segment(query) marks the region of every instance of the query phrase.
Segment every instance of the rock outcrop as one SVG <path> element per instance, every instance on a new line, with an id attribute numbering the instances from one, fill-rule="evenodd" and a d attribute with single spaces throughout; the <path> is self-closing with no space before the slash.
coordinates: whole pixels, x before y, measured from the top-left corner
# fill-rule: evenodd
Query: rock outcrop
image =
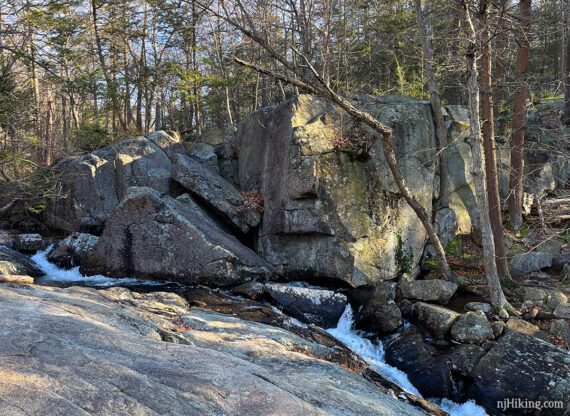
<path id="1" fill-rule="evenodd" d="M 242 283 L 256 278 L 265 279 L 271 274 L 271 266 L 252 251 L 219 227 L 195 204 L 191 205 L 167 196 L 161 196 L 156 189 L 133 187 L 107 221 L 106 227 L 94 248 L 87 253 L 81 265 L 82 272 L 88 274 L 101 274 L 115 277 L 132 276 L 143 278 L 174 281 L 189 284 L 200 284 L 219 286 Z"/>
<path id="2" fill-rule="evenodd" d="M 63 198 L 54 198 L 43 213 L 44 222 L 50 227 L 69 232 L 77 232 L 100 233 L 109 217 L 126 194 L 130 186 L 149 186 L 161 193 L 167 193 L 171 187 L 171 177 L 172 161 L 176 154 L 184 154 L 185 150 L 176 133 L 156 132 L 146 136 L 127 139 L 85 155 L 67 158 L 56 163 L 51 170 L 57 182 L 62 189 Z"/>
<path id="3" fill-rule="evenodd" d="M 33 277 L 42 277 L 44 274 L 28 256 L 13 250 L 3 245 L 0 245 L 0 274 L 13 275 L 27 275 Z"/>
<path id="4" fill-rule="evenodd" d="M 79 266 L 85 255 L 94 247 L 98 240 L 98 237 L 89 234 L 81 233 L 73 233 L 56 245 L 53 250 L 49 253 L 48 258 L 49 261 L 63 268 L 67 269 Z"/>
<path id="5" fill-rule="evenodd" d="M 126 290 L 97 291 L 83 288 L 10 287 L 0 284 L 0 314 L 3 318 L 0 328 L 0 413 L 45 415 L 62 414 L 117 414 L 130 415 L 153 414 L 176 415 L 256 415 L 263 414 L 296 415 L 350 414 L 369 415 L 420 415 L 425 413 L 384 393 L 360 375 L 318 357 L 334 352 L 334 348 L 325 347 L 282 329 L 196 308 L 190 308 L 179 296 L 136 295 Z M 178 317 L 178 321 L 169 321 L 168 316 Z"/>

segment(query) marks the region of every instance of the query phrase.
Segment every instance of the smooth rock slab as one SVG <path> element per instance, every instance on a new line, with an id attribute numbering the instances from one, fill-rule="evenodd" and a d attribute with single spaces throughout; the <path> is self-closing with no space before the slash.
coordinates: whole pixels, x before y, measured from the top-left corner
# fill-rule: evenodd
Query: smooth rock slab
<path id="1" fill-rule="evenodd" d="M 257 278 L 266 279 L 271 273 L 271 266 L 235 238 L 214 225 L 197 206 L 191 206 L 167 196 L 161 197 L 158 192 L 150 188 L 137 188 L 133 187 L 117 209 L 108 220 L 104 231 L 94 248 L 87 253 L 80 268 L 86 274 L 101 274 L 116 277 L 135 276 L 139 278 L 174 281 L 189 284 L 200 284 L 218 286 L 237 284 Z"/>
<path id="2" fill-rule="evenodd" d="M 161 341 L 161 328 L 135 305 L 123 300 L 120 304 L 105 297 L 106 292 L 83 288 L 58 289 L 33 286 L 17 288 L 0 285 L 0 397 L 0 414 L 61 415 L 294 415 L 422 415 L 415 408 L 382 393 L 364 378 L 337 365 L 298 351 L 319 346 L 281 329 L 204 311 L 192 310 L 185 316 L 187 345 Z"/>

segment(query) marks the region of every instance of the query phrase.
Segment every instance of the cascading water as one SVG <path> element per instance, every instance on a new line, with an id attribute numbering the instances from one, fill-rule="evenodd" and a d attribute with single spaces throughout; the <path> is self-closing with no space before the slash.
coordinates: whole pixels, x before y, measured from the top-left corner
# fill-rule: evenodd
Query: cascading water
<path id="1" fill-rule="evenodd" d="M 396 384 L 405 391 L 421 397 L 422 396 L 409 380 L 406 374 L 400 370 L 387 364 L 384 360 L 384 349 L 382 343 L 374 343 L 370 340 L 364 337 L 362 333 L 354 329 L 354 320 L 352 307 L 348 304 L 336 327 L 326 331 L 345 345 L 369 364 L 372 369 Z M 485 410 L 471 401 L 461 404 L 455 403 L 447 399 L 428 399 L 437 404 L 452 416 L 488 416 Z"/>

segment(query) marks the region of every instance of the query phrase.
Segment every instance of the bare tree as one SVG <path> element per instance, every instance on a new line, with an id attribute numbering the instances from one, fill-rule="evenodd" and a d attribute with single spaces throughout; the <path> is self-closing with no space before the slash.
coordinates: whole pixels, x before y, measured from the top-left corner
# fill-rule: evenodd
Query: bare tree
<path id="1" fill-rule="evenodd" d="M 495 249 L 498 274 L 505 283 L 511 283 L 504 240 L 504 231 L 502 223 L 502 214 L 498 180 L 498 175 L 495 138 L 494 133 L 494 115 L 492 97 L 492 37 L 489 22 L 490 7 L 489 0 L 480 0 L 478 16 L 481 48 L 480 96 L 481 100 L 481 117 L 486 180 L 490 219 Z"/>
<path id="2" fill-rule="evenodd" d="M 523 182 L 524 161 L 523 157 L 524 147 L 524 130 L 526 123 L 527 112 L 526 109 L 526 101 L 528 93 L 529 43 L 531 0 L 519 0 L 520 28 L 518 29 L 517 40 L 518 48 L 516 62 L 516 75 L 517 83 L 515 93 L 513 108 L 512 133 L 511 166 L 509 206 L 509 211 L 510 225 L 514 230 L 518 230 L 522 225 Z"/>
<path id="3" fill-rule="evenodd" d="M 440 186 L 438 202 L 438 208 L 443 208 L 448 206 L 449 199 L 447 181 L 447 162 L 446 149 L 448 145 L 447 130 L 445 126 L 440 95 L 439 90 L 437 86 L 433 64 L 434 56 L 434 51 L 432 42 L 433 36 L 433 30 L 431 25 L 425 14 L 423 0 L 415 0 L 416 17 L 421 39 L 423 54 L 423 64 L 426 75 L 432 110 L 434 115 L 434 121 L 436 129 L 437 148 L 440 159 L 439 170 L 439 178 Z"/>
<path id="4" fill-rule="evenodd" d="M 228 12 L 223 17 L 227 22 L 250 38 L 259 45 L 276 61 L 293 74 L 292 76 L 262 67 L 256 64 L 245 61 L 236 57 L 235 61 L 239 64 L 308 92 L 322 96 L 330 100 L 356 120 L 368 126 L 377 132 L 382 138 L 384 156 L 400 193 L 419 218 L 426 232 L 434 247 L 441 270 L 446 279 L 453 281 L 458 281 L 457 277 L 453 274 L 448 264 L 443 246 L 433 227 L 430 217 L 427 212 L 410 191 L 402 174 L 399 169 L 392 142 L 392 129 L 381 123 L 370 114 L 357 108 L 350 100 L 335 92 L 329 85 L 326 79 L 318 72 L 305 54 L 293 47 L 294 54 L 301 60 L 303 65 L 293 65 L 288 59 L 269 44 L 265 37 L 258 32 L 251 16 L 242 3 L 238 0 L 237 3 L 246 23 L 242 24 L 232 18 Z M 215 10 L 207 9 L 212 13 L 216 14 Z"/>
<path id="5" fill-rule="evenodd" d="M 486 179 L 482 148 L 482 134 L 480 118 L 480 96 L 478 80 L 477 57 L 479 41 L 477 32 L 475 28 L 467 0 L 456 0 L 463 15 L 465 33 L 468 43 L 468 47 L 465 55 L 466 59 L 468 78 L 467 86 L 469 98 L 470 134 L 467 140 L 471 148 L 473 163 L 473 169 L 472 173 L 475 183 L 476 197 L 480 214 L 481 229 L 485 271 L 487 278 L 491 304 L 497 309 L 504 308 L 510 312 L 514 311 L 505 297 L 497 271 L 494 240 L 489 213 L 489 205 L 487 197 Z"/>
<path id="6" fill-rule="evenodd" d="M 566 0 L 565 21 L 565 65 L 564 79 L 565 87 L 564 113 L 563 117 L 563 121 L 565 125 L 570 126 L 570 0 Z"/>

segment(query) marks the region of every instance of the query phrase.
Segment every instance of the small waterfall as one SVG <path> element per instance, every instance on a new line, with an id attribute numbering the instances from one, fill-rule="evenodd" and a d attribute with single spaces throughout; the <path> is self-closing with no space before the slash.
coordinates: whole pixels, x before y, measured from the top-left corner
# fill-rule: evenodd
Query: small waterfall
<path id="1" fill-rule="evenodd" d="M 384 349 L 382 343 L 374 343 L 363 336 L 361 332 L 354 329 L 354 318 L 351 306 L 348 304 L 336 327 L 326 331 L 345 345 L 366 362 L 369 364 L 372 369 L 396 384 L 405 391 L 416 395 L 422 397 L 418 390 L 412 384 L 405 373 L 398 369 L 387 364 L 384 359 Z M 469 401 L 462 404 L 455 403 L 447 399 L 428 399 L 437 404 L 452 416 L 488 416 L 485 410 L 473 401 Z"/>

